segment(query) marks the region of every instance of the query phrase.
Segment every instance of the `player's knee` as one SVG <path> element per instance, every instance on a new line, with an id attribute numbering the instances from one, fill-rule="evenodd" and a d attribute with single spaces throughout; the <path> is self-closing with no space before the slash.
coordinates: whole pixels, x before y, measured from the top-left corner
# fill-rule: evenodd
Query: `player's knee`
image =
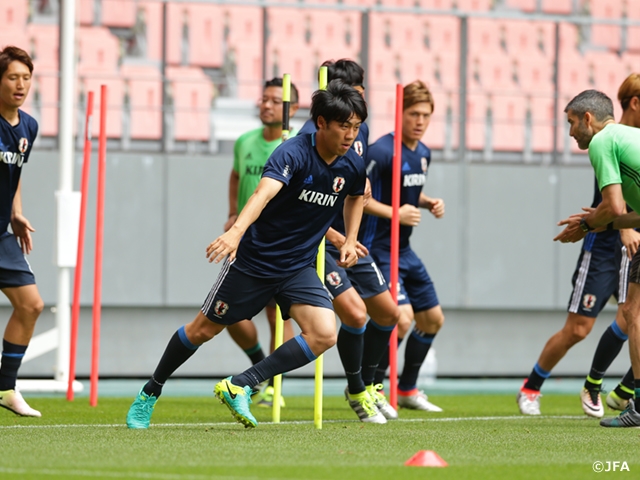
<path id="1" fill-rule="evenodd" d="M 326 332 L 317 336 L 316 339 L 316 344 L 319 352 L 323 353 L 333 347 L 337 342 L 337 335 L 335 331 L 333 332 Z"/>
<path id="2" fill-rule="evenodd" d="M 16 312 L 20 318 L 24 321 L 32 322 L 34 323 L 44 308 L 44 304 L 43 300 L 39 297 L 16 306 Z"/>
<path id="3" fill-rule="evenodd" d="M 349 310 L 343 314 L 345 318 L 341 318 L 341 321 L 350 327 L 355 328 L 362 328 L 366 325 L 367 319 L 367 315 L 366 310 L 362 309 L 354 308 Z"/>
<path id="4" fill-rule="evenodd" d="M 576 344 L 582 341 L 587 337 L 591 330 L 591 326 L 589 325 L 580 324 L 573 327 L 573 329 L 569 332 L 569 336 L 568 341 L 571 346 Z"/>

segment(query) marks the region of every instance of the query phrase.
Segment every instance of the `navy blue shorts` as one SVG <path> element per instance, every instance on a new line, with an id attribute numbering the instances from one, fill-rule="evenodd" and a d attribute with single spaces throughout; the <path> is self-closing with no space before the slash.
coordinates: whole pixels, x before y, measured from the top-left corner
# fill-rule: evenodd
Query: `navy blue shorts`
<path id="1" fill-rule="evenodd" d="M 257 277 L 249 275 L 241 271 L 227 259 L 224 263 L 217 279 L 203 305 L 202 312 L 213 322 L 225 325 L 231 325 L 245 319 L 251 319 L 256 315 L 274 298 L 281 309 L 283 319 L 290 319 L 289 312 L 292 304 L 301 304 L 322 307 L 334 310 L 331 301 L 314 268 L 306 267 L 292 274 L 274 277 Z"/>
<path id="2" fill-rule="evenodd" d="M 349 288 L 353 286 L 361 298 L 366 299 L 373 297 L 388 290 L 388 286 L 382 273 L 370 255 L 360 258 L 355 266 L 345 269 L 337 265 L 336 260 L 339 259 L 339 252 L 335 249 L 327 247 L 325 257 L 325 285 L 332 300 Z"/>
<path id="3" fill-rule="evenodd" d="M 410 304 L 415 312 L 425 311 L 438 306 L 439 302 L 434 285 L 423 263 L 409 246 L 408 247 L 399 251 L 398 305 L 403 305 Z M 371 255 L 382 272 L 388 283 L 390 280 L 390 255 L 389 251 L 380 251 L 370 250 Z"/>
<path id="4" fill-rule="evenodd" d="M 20 287 L 21 286 L 32 285 L 36 283 L 34 275 L 27 260 L 18 243 L 15 236 L 9 232 L 5 232 L 0 237 L 0 288 Z"/>
<path id="5" fill-rule="evenodd" d="M 597 317 L 611 296 L 615 297 L 619 303 L 624 303 L 627 294 L 630 262 L 626 253 L 626 249 L 619 240 L 608 249 L 600 248 L 593 248 L 592 237 L 587 236 L 583 245 L 572 280 L 573 288 L 568 307 L 568 312 L 593 318 Z"/>

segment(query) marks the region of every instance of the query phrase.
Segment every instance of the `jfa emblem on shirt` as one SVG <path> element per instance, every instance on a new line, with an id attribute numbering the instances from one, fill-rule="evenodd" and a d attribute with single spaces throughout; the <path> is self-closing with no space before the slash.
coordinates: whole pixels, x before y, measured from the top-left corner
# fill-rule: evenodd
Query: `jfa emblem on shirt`
<path id="1" fill-rule="evenodd" d="M 361 141 L 355 141 L 353 145 L 353 147 L 355 151 L 358 155 L 362 157 L 363 153 L 363 145 Z"/>
<path id="2" fill-rule="evenodd" d="M 345 181 L 343 177 L 335 177 L 333 183 L 333 189 L 335 193 L 339 193 L 343 188 L 345 184 Z"/>
<path id="3" fill-rule="evenodd" d="M 426 172 L 428 168 L 428 163 L 426 157 L 422 157 L 421 160 L 421 165 L 423 173 L 427 173 Z"/>
<path id="4" fill-rule="evenodd" d="M 229 305 L 222 301 L 218 300 L 216 303 L 214 310 L 214 313 L 219 316 L 222 316 L 227 313 L 228 309 L 229 309 Z"/>
<path id="5" fill-rule="evenodd" d="M 583 298 L 583 305 L 586 310 L 591 310 L 595 305 L 597 298 L 595 295 L 591 294 L 585 294 Z"/>
<path id="6" fill-rule="evenodd" d="M 335 287 L 341 284 L 342 282 L 340 275 L 336 272 L 335 271 L 328 273 L 326 276 L 327 282 L 331 285 Z"/>
<path id="7" fill-rule="evenodd" d="M 26 138 L 22 137 L 19 141 L 19 151 L 24 154 L 26 151 L 28 147 L 28 141 Z"/>

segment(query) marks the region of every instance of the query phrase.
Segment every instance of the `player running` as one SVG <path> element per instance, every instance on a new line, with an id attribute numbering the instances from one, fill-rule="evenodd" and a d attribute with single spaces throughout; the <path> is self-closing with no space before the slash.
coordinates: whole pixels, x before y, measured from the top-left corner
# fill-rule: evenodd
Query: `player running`
<path id="1" fill-rule="evenodd" d="M 337 214 L 344 210 L 347 238 L 340 252 L 340 266 L 349 267 L 357 262 L 357 234 L 362 214 L 363 195 L 366 175 L 362 159 L 350 149 L 360 126 L 367 116 L 366 104 L 356 90 L 335 79 L 322 91 L 315 92 L 312 99 L 311 114 L 318 129 L 316 134 L 299 135 L 290 139 L 274 152 L 265 166 L 262 179 L 232 227 L 205 249 L 210 262 L 227 259 L 201 310 L 192 322 L 178 329 L 171 339 L 152 377 L 143 387 L 131 406 L 126 419 L 129 428 L 148 428 L 152 412 L 165 382 L 176 369 L 190 358 L 201 345 L 221 332 L 226 326 L 254 317 L 271 298 L 275 298 L 285 318 L 293 318 L 302 330 L 301 334 L 286 342 L 267 357 L 240 374 L 216 383 L 214 393 L 230 410 L 237 421 L 250 428 L 258 425 L 249 408 L 254 387 L 265 380 L 308 364 L 336 343 L 335 316 L 329 297 L 316 273 L 314 265 L 318 245 Z"/>
<path id="2" fill-rule="evenodd" d="M 0 369 L 0 406 L 22 416 L 40 417 L 41 413 L 28 405 L 16 387 L 17 374 L 34 330 L 36 322 L 44 306 L 35 282 L 35 278 L 25 255 L 30 253 L 33 247 L 31 232 L 35 231 L 28 220 L 23 216 L 21 196 L 21 174 L 23 165 L 27 162 L 38 131 L 37 121 L 20 109 L 28 96 L 31 85 L 33 66 L 30 56 L 22 49 L 8 45 L 0 53 L 0 269 L 0 288 L 12 305 L 13 311 L 4 333 Z M 10 224 L 12 232 L 7 231 Z"/>
<path id="3" fill-rule="evenodd" d="M 411 319 L 415 319 L 416 324 L 407 341 L 404 367 L 398 383 L 398 406 L 427 411 L 443 411 L 430 402 L 424 392 L 417 390 L 417 380 L 420 369 L 436 335 L 444 323 L 444 316 L 437 297 L 434 285 L 422 262 L 413 251 L 409 242 L 413 227 L 419 224 L 421 217 L 420 208 L 427 209 L 438 219 L 445 214 L 445 206 L 442 199 L 428 197 L 422 192 L 431 158 L 431 151 L 421 140 L 428 127 L 434 107 L 433 97 L 427 86 L 419 80 L 404 86 L 402 130 L 402 184 L 400 196 L 400 233 L 398 302 L 402 311 L 401 321 L 405 332 L 409 329 Z M 382 137 L 369 147 L 367 158 L 367 171 L 372 187 L 372 199 L 365 208 L 366 218 L 363 241 L 386 279 L 390 281 L 390 240 L 392 209 L 391 204 L 391 187 L 394 133 Z"/>

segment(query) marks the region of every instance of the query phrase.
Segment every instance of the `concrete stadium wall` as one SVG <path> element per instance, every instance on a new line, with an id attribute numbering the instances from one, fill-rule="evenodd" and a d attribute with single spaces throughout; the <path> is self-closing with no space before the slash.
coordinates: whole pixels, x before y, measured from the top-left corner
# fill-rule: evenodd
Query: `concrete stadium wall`
<path id="1" fill-rule="evenodd" d="M 523 375 L 528 373 L 547 338 L 562 326 L 579 246 L 552 243 L 557 221 L 591 203 L 593 176 L 590 166 L 553 166 L 438 163 L 433 163 L 424 192 L 446 200 L 446 218 L 437 221 L 427 213 L 411 239 L 414 248 L 425 262 L 436 285 L 448 321 L 435 343 L 440 375 Z M 138 376 L 149 375 L 174 329 L 192 319 L 218 274 L 219 267 L 206 263 L 204 247 L 220 233 L 227 214 L 227 181 L 232 162 L 230 154 L 210 155 L 112 154 L 108 155 L 105 223 L 103 309 L 101 372 L 106 375 Z M 52 325 L 56 294 L 56 268 L 53 264 L 55 196 L 58 180 L 58 153 L 36 151 L 23 172 L 24 212 L 36 229 L 30 261 L 47 307 L 37 328 L 42 332 Z M 177 373 L 185 375 L 217 375 L 236 372 L 249 365 L 245 356 L 225 335 L 205 348 Z M 95 199 L 90 197 L 82 299 L 83 308 L 78 374 L 89 372 L 88 350 L 93 280 L 93 247 L 95 224 Z M 558 367 L 556 373 L 580 375 L 587 371 L 598 336 L 613 318 L 614 306 L 609 308 L 588 340 L 576 347 Z M 24 365 L 22 375 L 47 376 L 53 371 L 54 355 L 48 354 Z M 339 376 L 341 370 L 335 349 L 327 355 L 326 373 Z M 269 345 L 266 319 L 258 320 L 263 345 Z M 614 366 L 615 372 L 623 373 L 629 364 L 626 353 Z M 10 309 L 4 296 L 0 300 L 0 316 L 7 319 Z M 80 171 L 80 156 L 76 157 L 76 178 Z M 94 163 L 92 188 L 96 185 Z M 312 375 L 310 367 L 300 371 Z"/>

